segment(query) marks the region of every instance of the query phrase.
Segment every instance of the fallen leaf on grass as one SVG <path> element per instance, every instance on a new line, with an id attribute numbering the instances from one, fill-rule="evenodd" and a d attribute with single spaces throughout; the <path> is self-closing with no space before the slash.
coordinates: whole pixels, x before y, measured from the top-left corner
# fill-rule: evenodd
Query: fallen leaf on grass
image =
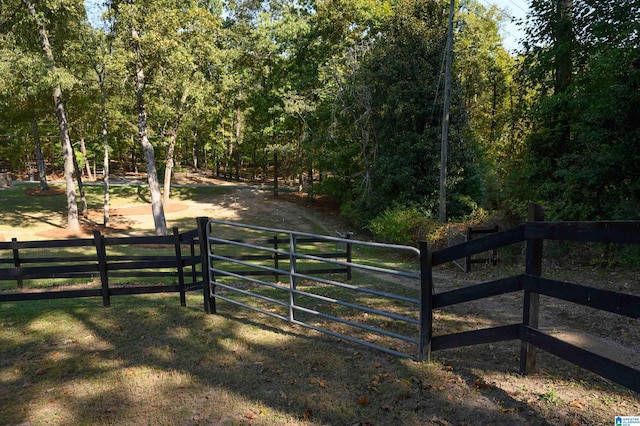
<path id="1" fill-rule="evenodd" d="M 404 378 L 400 380 L 400 384 L 405 388 L 410 389 L 412 388 L 411 382 L 408 380 Z"/>
<path id="2" fill-rule="evenodd" d="M 491 385 L 486 382 L 483 378 L 476 378 L 473 382 L 473 388 L 476 389 L 487 389 L 491 387 Z"/>
<path id="3" fill-rule="evenodd" d="M 364 396 L 358 400 L 358 405 L 362 406 L 367 405 L 369 401 L 367 396 Z"/>
<path id="4" fill-rule="evenodd" d="M 312 414 L 314 412 L 310 409 L 307 409 L 303 414 L 303 418 L 304 420 L 308 420 Z"/>
<path id="5" fill-rule="evenodd" d="M 312 384 L 318 384 L 318 386 L 322 388 L 326 388 L 327 386 L 325 381 L 320 379 L 314 378 L 313 377 L 309 379 L 309 383 Z"/>
<path id="6" fill-rule="evenodd" d="M 581 409 L 585 409 L 584 408 L 583 404 L 578 401 L 574 401 L 570 403 L 569 406 Z"/>
<path id="7" fill-rule="evenodd" d="M 389 377 L 390 373 L 388 372 L 384 372 L 373 377 L 372 382 L 371 380 L 371 385 L 376 386 L 379 384 L 388 377 Z"/>
<path id="8" fill-rule="evenodd" d="M 251 412 L 248 412 L 245 416 L 246 418 L 251 420 L 254 419 L 255 419 L 259 417 L 255 414 Z"/>
<path id="9" fill-rule="evenodd" d="M 449 426 L 450 424 L 449 422 L 434 415 L 433 417 L 429 420 L 435 424 L 437 424 L 445 426 Z"/>

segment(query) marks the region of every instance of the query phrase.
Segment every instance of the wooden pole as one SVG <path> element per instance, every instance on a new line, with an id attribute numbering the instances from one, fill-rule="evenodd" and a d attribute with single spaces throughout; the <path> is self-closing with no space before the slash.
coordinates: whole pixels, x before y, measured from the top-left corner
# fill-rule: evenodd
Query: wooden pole
<path id="1" fill-rule="evenodd" d="M 107 261 L 106 248 L 104 238 L 99 231 L 94 231 L 94 243 L 96 250 L 101 283 L 102 294 L 103 302 L 103 307 L 109 307 L 110 305 L 109 278 L 108 279 Z"/>
<path id="2" fill-rule="evenodd" d="M 183 260 L 181 252 L 181 244 L 179 230 L 177 227 L 173 227 L 173 231 L 175 252 L 176 258 L 178 278 L 180 293 L 180 302 L 181 306 L 186 306 L 186 293 L 185 288 L 184 269 Z"/>
<path id="3" fill-rule="evenodd" d="M 540 239 L 528 239 L 526 243 L 526 275 L 540 276 L 542 272 L 542 266 L 543 244 L 544 240 Z M 526 290 L 524 291 L 523 314 L 523 325 L 537 329 L 539 325 L 539 294 Z M 521 343 L 520 370 L 520 374 L 528 374 L 535 370 L 536 357 L 537 347 L 523 341 Z M 544 221 L 544 209 L 539 205 L 532 203 L 529 206 L 528 221 Z"/>
<path id="4" fill-rule="evenodd" d="M 15 238 L 12 238 L 12 250 L 14 262 L 14 267 L 16 268 L 20 268 L 21 264 L 19 253 L 18 245 L 17 242 L 17 238 L 13 237 Z M 17 282 L 19 289 L 23 289 L 23 279 L 21 278 L 21 274 L 18 269 L 18 275 Z"/>
<path id="5" fill-rule="evenodd" d="M 215 298 L 211 296 L 210 271 L 210 262 L 208 252 L 208 247 L 209 245 L 207 235 L 207 230 L 209 219 L 208 217 L 198 217 L 197 219 L 200 248 L 202 272 L 204 307 L 204 311 L 209 314 L 216 314 L 216 309 Z"/>
<path id="6" fill-rule="evenodd" d="M 425 241 L 420 241 L 420 263 L 421 275 L 420 298 L 420 324 L 419 337 L 418 360 L 423 360 L 430 361 L 431 345 L 432 336 L 433 316 L 432 302 L 433 288 L 432 266 L 431 249 L 429 243 Z"/>
<path id="7" fill-rule="evenodd" d="M 444 99 L 442 123 L 441 161 L 440 178 L 439 213 L 439 221 L 443 223 L 446 222 L 446 190 L 447 168 L 448 146 L 449 120 L 452 59 L 453 37 L 453 23 L 455 7 L 455 0 L 451 0 L 448 27 L 446 51 L 446 65 L 445 76 Z"/>

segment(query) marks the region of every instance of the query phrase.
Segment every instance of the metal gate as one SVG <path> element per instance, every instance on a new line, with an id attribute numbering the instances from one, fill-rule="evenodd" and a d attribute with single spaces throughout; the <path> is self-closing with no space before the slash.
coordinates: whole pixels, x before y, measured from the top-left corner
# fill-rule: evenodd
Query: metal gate
<path id="1" fill-rule="evenodd" d="M 420 310 L 420 251 L 413 247 L 352 240 L 349 234 L 342 238 L 209 219 L 206 228 L 208 266 L 208 293 L 210 310 L 216 313 L 216 301 L 226 302 L 336 337 L 395 355 L 421 360 Z M 390 265 L 402 264 L 402 270 Z"/>

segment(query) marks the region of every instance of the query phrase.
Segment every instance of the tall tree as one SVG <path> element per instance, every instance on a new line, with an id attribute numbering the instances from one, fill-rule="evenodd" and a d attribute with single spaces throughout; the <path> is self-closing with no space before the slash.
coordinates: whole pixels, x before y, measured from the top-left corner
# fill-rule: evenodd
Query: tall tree
<path id="1" fill-rule="evenodd" d="M 152 204 L 152 211 L 155 227 L 155 231 L 157 235 L 167 235 L 167 228 L 164 210 L 162 203 L 159 183 L 155 161 L 155 154 L 153 146 L 150 142 L 148 136 L 147 109 L 145 94 L 145 69 L 143 65 L 139 34 L 136 27 L 132 26 L 131 31 L 132 47 L 135 58 L 135 85 L 136 103 L 138 111 L 138 140 L 142 148 L 146 163 L 147 172 Z"/>
<path id="2" fill-rule="evenodd" d="M 522 194 L 544 204 L 550 218 L 588 220 L 604 218 L 637 218 L 640 198 L 637 167 L 633 165 L 638 157 L 639 123 L 637 111 L 639 106 L 637 60 L 639 47 L 637 37 L 640 20 L 637 0 L 606 1 L 602 0 L 546 0 L 533 3 L 527 26 L 526 54 L 523 63 L 523 73 L 529 86 L 537 90 L 536 104 L 532 110 L 533 131 L 526 141 L 526 149 L 522 165 L 513 175 L 513 180 L 519 184 L 511 195 L 522 204 L 528 201 Z"/>
<path id="3" fill-rule="evenodd" d="M 53 98 L 59 129 L 64 161 L 64 175 L 65 179 L 68 211 L 67 220 L 67 229 L 74 231 L 79 230 L 79 222 L 75 188 L 73 177 L 74 169 L 73 151 L 69 135 L 69 124 L 66 116 L 61 87 L 60 83 L 56 82 L 53 91 Z M 50 72 L 55 75 L 56 71 L 56 67 L 55 60 L 49 39 L 47 29 L 36 8 L 36 4 L 31 0 L 22 0 L 30 15 L 37 29 L 41 46 L 47 60 Z"/>
<path id="4" fill-rule="evenodd" d="M 116 24 L 115 29 L 119 36 L 126 40 L 133 54 L 131 58 L 130 65 L 133 72 L 133 85 L 136 101 L 138 133 L 138 140 L 145 159 L 148 180 L 151 196 L 152 213 L 156 235 L 167 235 L 167 227 L 156 166 L 155 151 L 149 139 L 148 131 L 146 91 L 148 72 L 153 65 L 150 61 L 146 47 L 155 43 L 163 46 L 163 41 L 145 33 L 153 31 L 148 18 L 155 16 L 163 5 L 152 5 L 142 1 L 129 0 L 121 2 L 110 2 Z"/>

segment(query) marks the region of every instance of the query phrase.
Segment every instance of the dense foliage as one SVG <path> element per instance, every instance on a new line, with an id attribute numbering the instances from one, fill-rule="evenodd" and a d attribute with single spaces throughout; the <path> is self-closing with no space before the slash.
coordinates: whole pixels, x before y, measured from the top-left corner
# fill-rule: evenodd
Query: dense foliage
<path id="1" fill-rule="evenodd" d="M 63 89 L 71 137 L 80 164 L 101 171 L 105 156 L 114 169 L 134 171 L 149 169 L 149 154 L 166 183 L 175 167 L 205 168 L 227 178 L 251 178 L 293 183 L 313 194 L 328 193 L 339 201 L 345 214 L 364 226 L 381 226 L 380 218 L 422 215 L 431 219 L 437 212 L 443 94 L 443 69 L 449 0 L 277 0 L 109 1 L 102 20 L 88 20 L 82 0 L 50 0 L 37 2 L 41 21 L 45 23 L 57 61 L 53 70 L 43 56 L 36 27 L 26 9 L 27 0 L 6 0 L 0 7 L 0 165 L 13 171 L 35 173 L 34 134 L 39 133 L 48 172 L 62 170 L 62 159 L 50 92 L 57 84 Z M 452 80 L 447 189 L 449 217 L 462 217 L 480 209 L 499 209 L 521 217 L 529 201 L 545 204 L 551 217 L 562 219 L 638 218 L 640 205 L 640 142 L 639 0 L 537 0 L 531 3 L 524 51 L 518 56 L 504 50 L 499 32 L 505 14 L 476 0 L 461 0 L 456 6 Z M 169 186 L 165 186 L 164 204 L 168 202 Z M 86 145 L 86 155 L 80 151 L 80 140 Z"/>
<path id="2" fill-rule="evenodd" d="M 514 182 L 508 195 L 512 203 L 522 205 L 531 199 L 546 206 L 550 217 L 564 220 L 633 219 L 640 218 L 640 104 L 640 2 L 636 0 L 607 1 L 601 0 L 545 1 L 533 2 L 529 28 L 529 38 L 523 71 L 523 84 L 537 89 L 530 118 L 533 125 L 520 166 L 512 171 Z"/>

